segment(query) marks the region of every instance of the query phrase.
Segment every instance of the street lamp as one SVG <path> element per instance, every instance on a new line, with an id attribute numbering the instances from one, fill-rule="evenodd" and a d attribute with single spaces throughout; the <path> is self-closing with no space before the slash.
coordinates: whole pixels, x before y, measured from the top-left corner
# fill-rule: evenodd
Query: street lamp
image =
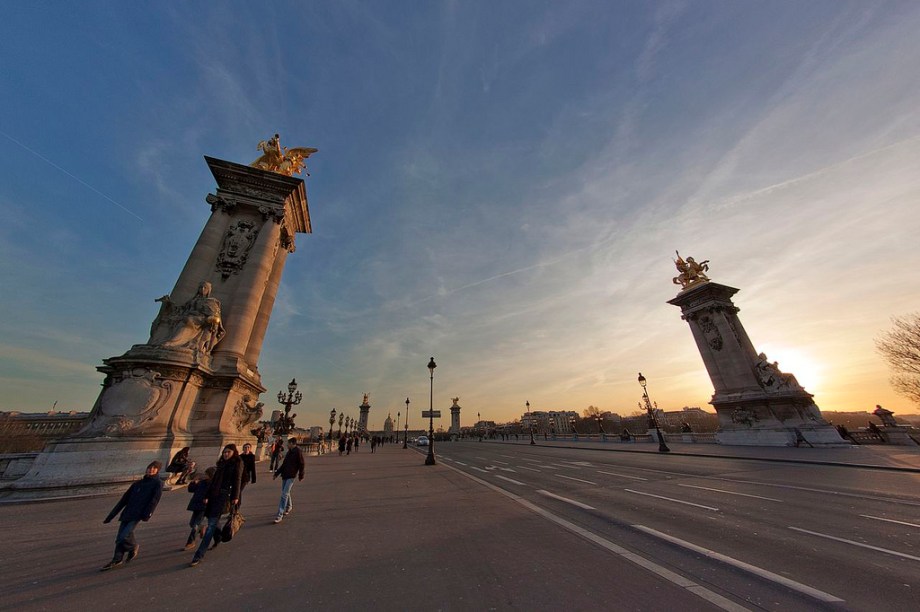
<path id="1" fill-rule="evenodd" d="M 345 416 L 343 412 L 339 414 L 338 423 L 338 438 L 342 438 L 342 427 Z"/>
<path id="2" fill-rule="evenodd" d="M 398 411 L 397 416 L 397 421 L 396 430 L 395 428 L 397 443 L 398 441 L 398 433 L 401 415 L 401 411 Z"/>
<path id="3" fill-rule="evenodd" d="M 332 435 L 332 429 L 334 425 L 335 421 L 336 413 L 336 409 L 333 408 L 330 412 L 330 416 L 329 423 L 330 421 L 329 437 L 330 443 L 331 445 Z"/>
<path id="4" fill-rule="evenodd" d="M 533 419 L 530 411 L 530 406 L 529 401 L 525 401 L 527 413 L 530 429 L 530 444 L 535 446 L 534 429 Z"/>
<path id="5" fill-rule="evenodd" d="M 652 405 L 646 389 L 647 385 L 647 380 L 640 372 L 638 376 L 638 381 L 643 390 L 643 400 L 650 419 L 654 424 L 659 441 L 659 452 L 671 452 L 665 441 L 662 435 L 656 415 L 652 408 Z"/>
<path id="6" fill-rule="evenodd" d="M 425 462 L 425 465 L 436 465 L 434 450 L 433 423 L 433 374 L 434 370 L 437 366 L 432 356 L 427 366 L 430 372 L 430 397 L 429 420 L 429 444 L 428 455 Z"/>
<path id="7" fill-rule="evenodd" d="M 477 426 L 479 434 L 479 440 L 481 443 L 483 435 L 482 431 L 483 427 L 482 426 L 481 415 L 478 411 L 477 414 Z"/>
<path id="8" fill-rule="evenodd" d="M 576 440 L 578 439 L 578 433 L 575 427 L 576 422 L 576 418 L 573 414 L 569 418 L 569 420 L 573 434 L 573 439 Z"/>
<path id="9" fill-rule="evenodd" d="M 410 399 L 407 396 L 405 404 L 406 403 L 407 418 L 404 424 L 405 429 L 404 434 L 403 449 L 407 449 L 408 425 Z M 398 437 L 397 440 L 398 442 Z"/>
<path id="10" fill-rule="evenodd" d="M 300 403 L 302 398 L 302 393 L 297 390 L 297 385 L 295 378 L 287 385 L 288 391 L 287 396 L 280 390 L 277 396 L 278 402 L 284 406 L 285 414 L 280 418 L 280 422 L 275 431 L 277 435 L 286 436 L 293 428 L 293 419 L 290 415 L 291 407 Z"/>

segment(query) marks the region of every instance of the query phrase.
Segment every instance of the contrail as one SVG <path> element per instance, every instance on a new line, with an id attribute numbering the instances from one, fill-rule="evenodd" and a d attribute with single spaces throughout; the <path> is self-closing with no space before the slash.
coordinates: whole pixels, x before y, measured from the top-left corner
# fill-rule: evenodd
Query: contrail
<path id="1" fill-rule="evenodd" d="M 6 133 L 0 130 L 0 134 L 19 146 L 84 186 L 143 222 L 143 219 L 135 213 L 112 198 L 95 188 L 42 155 Z"/>

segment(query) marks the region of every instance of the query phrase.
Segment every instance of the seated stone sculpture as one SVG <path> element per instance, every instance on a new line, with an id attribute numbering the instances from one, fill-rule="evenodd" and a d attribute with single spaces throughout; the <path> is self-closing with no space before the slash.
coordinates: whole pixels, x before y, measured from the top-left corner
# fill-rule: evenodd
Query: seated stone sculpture
<path id="1" fill-rule="evenodd" d="M 188 349 L 201 354 L 208 354 L 225 334 L 221 318 L 221 306 L 218 299 L 210 297 L 211 284 L 205 281 L 200 284 L 196 295 L 180 306 L 172 302 L 168 296 L 164 296 L 156 301 L 161 302 L 161 309 L 152 326 L 149 344 L 166 348 L 179 348 Z"/>

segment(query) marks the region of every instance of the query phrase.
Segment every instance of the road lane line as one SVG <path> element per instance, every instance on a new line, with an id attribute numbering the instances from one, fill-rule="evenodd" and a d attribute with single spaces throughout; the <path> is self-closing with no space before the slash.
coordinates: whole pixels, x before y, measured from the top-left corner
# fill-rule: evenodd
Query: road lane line
<path id="1" fill-rule="evenodd" d="M 715 511 L 719 511 L 719 509 L 715 507 L 712 507 L 685 501 L 667 497 L 654 494 L 637 491 L 629 489 L 623 489 L 626 491 L 637 494 L 661 499 L 692 506 L 710 510 Z"/>
<path id="2" fill-rule="evenodd" d="M 486 470 L 479 468 L 475 466 L 468 466 L 472 469 L 479 471 L 483 473 L 491 473 Z"/>
<path id="3" fill-rule="evenodd" d="M 574 469 L 576 470 L 581 469 L 580 467 L 569 465 L 553 464 L 549 464 L 550 466 L 563 468 L 570 469 Z"/>
<path id="4" fill-rule="evenodd" d="M 620 546 L 588 530 L 566 520 L 526 500 L 518 495 L 477 477 L 469 473 L 445 464 L 445 467 L 506 497 L 562 528 L 622 558 L 703 599 L 728 612 L 752 612 L 748 609 L 664 567 L 627 550 Z"/>
<path id="5" fill-rule="evenodd" d="M 831 490 L 791 485 L 725 478 L 713 477 L 702 477 L 717 480 L 755 485 L 798 490 L 848 497 L 878 501 L 895 504 L 914 506 L 920 506 L 920 502 L 914 502 L 892 498 L 888 498 L 857 494 Z"/>
<path id="6" fill-rule="evenodd" d="M 493 458 L 493 462 L 496 463 L 506 465 L 508 465 L 508 462 L 498 461 L 500 460 L 494 460 Z"/>
<path id="7" fill-rule="evenodd" d="M 774 582 L 823 602 L 834 603 L 840 603 L 845 601 L 833 595 L 774 573 L 764 569 L 727 556 L 642 525 L 632 525 L 633 528 L 681 547 L 692 551 L 755 575 L 769 581 Z"/>
<path id="8" fill-rule="evenodd" d="M 456 464 L 465 466 L 468 464 L 458 461 L 454 461 Z"/>
<path id="9" fill-rule="evenodd" d="M 516 480 L 500 475 L 495 474 L 496 478 L 498 478 L 520 486 L 528 486 L 524 483 Z"/>
<path id="10" fill-rule="evenodd" d="M 859 515 L 862 517 L 867 518 L 899 524 L 914 527 L 920 528 L 920 524 L 911 523 L 907 522 L 890 519 L 882 518 L 869 515 Z"/>
<path id="11" fill-rule="evenodd" d="M 542 463 L 542 460 L 537 460 L 526 458 L 520 458 L 520 460 L 529 462 L 534 463 Z"/>
<path id="12" fill-rule="evenodd" d="M 567 476 L 560 474 L 555 474 L 556 477 L 579 482 L 593 485 L 597 486 L 597 483 L 590 481 L 572 477 Z"/>
<path id="13" fill-rule="evenodd" d="M 599 473 L 617 476 L 630 479 L 638 480 L 647 481 L 648 479 L 640 477 L 627 475 L 623 474 L 610 472 L 599 470 L 596 471 Z"/>
<path id="14" fill-rule="evenodd" d="M 498 455 L 504 457 L 508 458 L 517 459 L 518 459 L 517 457 L 513 456 L 512 456 L 501 454 Z"/>
<path id="15" fill-rule="evenodd" d="M 540 473 L 542 473 L 541 470 L 524 466 L 514 466 L 517 467 L 519 469 L 523 469 Z"/>
<path id="16" fill-rule="evenodd" d="M 578 501 L 563 497 L 549 492 L 544 490 L 538 490 L 537 493 L 568 503 L 574 505 L 583 509 L 591 510 L 595 510 L 595 508 L 591 506 Z"/>
<path id="17" fill-rule="evenodd" d="M 778 502 L 783 502 L 783 500 L 755 495 L 736 492 L 713 488 L 692 485 L 684 484 L 678 484 L 678 486 L 722 493 L 747 497 L 771 501 Z"/>
<path id="18" fill-rule="evenodd" d="M 491 460 L 485 457 L 478 456 L 474 456 L 474 458 L 479 459 L 484 461 L 488 461 Z"/>
<path id="19" fill-rule="evenodd" d="M 850 540 L 795 527 L 789 526 L 789 529 L 800 532 L 856 546 L 869 549 L 888 554 L 916 561 L 920 561 L 920 557 L 907 554 Z"/>

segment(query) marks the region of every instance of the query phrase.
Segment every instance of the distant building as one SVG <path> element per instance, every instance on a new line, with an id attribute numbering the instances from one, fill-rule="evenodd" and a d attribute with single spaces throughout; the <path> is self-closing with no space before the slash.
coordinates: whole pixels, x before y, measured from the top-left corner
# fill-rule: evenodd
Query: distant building
<path id="1" fill-rule="evenodd" d="M 384 423 L 383 431 L 384 435 L 388 436 L 393 434 L 394 430 L 394 423 L 389 413 Z"/>
<path id="2" fill-rule="evenodd" d="M 573 432 L 571 422 L 573 417 L 578 419 L 578 413 L 574 411 L 532 411 L 521 416 L 521 427 L 522 431 L 529 432 L 532 424 L 535 432 L 542 433 L 544 432 L 549 433 L 565 434 Z"/>
<path id="3" fill-rule="evenodd" d="M 13 412 L 0 412 L 0 452 L 34 452 L 41 451 L 47 443 L 67 436 L 80 430 L 88 420 L 91 413 L 71 411 L 69 412 L 27 413 Z"/>

